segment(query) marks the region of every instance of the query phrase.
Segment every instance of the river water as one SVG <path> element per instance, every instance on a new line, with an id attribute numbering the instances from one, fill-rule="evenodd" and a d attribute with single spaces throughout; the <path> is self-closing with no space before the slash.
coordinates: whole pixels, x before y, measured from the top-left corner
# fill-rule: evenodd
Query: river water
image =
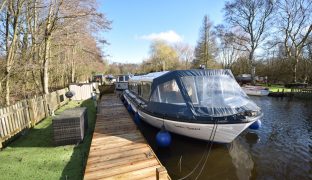
<path id="1" fill-rule="evenodd" d="M 159 130 L 145 123 L 141 123 L 140 129 L 162 163 L 166 168 L 172 179 L 179 179 L 185 177 L 185 179 L 260 179 L 296 179 L 301 180 L 308 179 L 312 179 L 312 102 L 308 101 L 284 98 L 284 99 L 268 97 L 251 97 L 253 101 L 261 107 L 264 114 L 262 121 L 262 127 L 258 130 L 246 130 L 230 144 L 220 144 L 207 142 L 193 139 L 178 135 L 172 134 L 172 143 L 170 147 L 165 149 L 157 147 L 155 140 L 156 135 Z"/>

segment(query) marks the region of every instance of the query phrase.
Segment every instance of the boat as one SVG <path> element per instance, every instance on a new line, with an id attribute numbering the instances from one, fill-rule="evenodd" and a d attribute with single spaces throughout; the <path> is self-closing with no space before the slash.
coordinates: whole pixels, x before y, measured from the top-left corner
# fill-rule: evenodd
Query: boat
<path id="1" fill-rule="evenodd" d="M 269 93 L 269 89 L 261 86 L 256 86 L 246 85 L 242 87 L 242 88 L 247 95 L 258 96 L 267 96 Z"/>
<path id="2" fill-rule="evenodd" d="M 128 80 L 133 76 L 131 75 L 118 75 L 116 79 L 115 85 L 115 89 L 121 91 L 128 89 Z"/>
<path id="3" fill-rule="evenodd" d="M 170 132 L 198 139 L 223 143 L 230 143 L 243 131 L 262 117 L 261 109 L 252 101 L 249 98 L 236 81 L 231 71 L 227 69 L 195 69 L 193 70 L 181 70 L 157 72 L 132 77 L 129 81 L 129 89 L 125 90 L 122 97 L 132 111 L 134 111 L 142 120 L 155 127 L 164 129 Z"/>

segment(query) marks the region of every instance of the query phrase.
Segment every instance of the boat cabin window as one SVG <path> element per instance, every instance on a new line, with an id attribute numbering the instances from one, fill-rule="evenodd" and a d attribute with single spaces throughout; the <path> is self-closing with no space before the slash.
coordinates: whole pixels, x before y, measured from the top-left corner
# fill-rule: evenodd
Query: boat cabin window
<path id="1" fill-rule="evenodd" d="M 118 78 L 118 82 L 120 82 L 124 81 L 124 77 L 123 76 L 119 76 Z"/>
<path id="2" fill-rule="evenodd" d="M 138 94 L 138 84 L 136 83 L 129 83 L 129 91 L 130 89 L 133 93 Z"/>
<path id="3" fill-rule="evenodd" d="M 157 102 L 170 104 L 185 105 L 185 102 L 183 98 L 179 88 L 175 80 L 170 80 L 172 81 L 169 81 L 159 85 L 154 91 L 152 95 L 150 100 L 153 102 Z"/>
<path id="4" fill-rule="evenodd" d="M 150 95 L 151 87 L 151 83 L 147 82 L 142 82 L 141 87 L 141 95 L 140 95 L 143 99 L 148 100 Z"/>
<path id="5" fill-rule="evenodd" d="M 125 76 L 125 81 L 128 81 L 129 80 L 129 76 Z"/>

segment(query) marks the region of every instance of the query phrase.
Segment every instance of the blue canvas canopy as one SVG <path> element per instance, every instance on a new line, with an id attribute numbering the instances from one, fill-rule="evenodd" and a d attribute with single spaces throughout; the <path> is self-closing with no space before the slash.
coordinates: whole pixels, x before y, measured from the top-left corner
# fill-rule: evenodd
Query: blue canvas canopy
<path id="1" fill-rule="evenodd" d="M 143 76 L 133 77 L 129 82 L 147 81 L 151 83 L 151 89 L 149 99 L 145 110 L 159 117 L 170 118 L 183 119 L 187 121 L 206 121 L 215 118 L 224 119 L 225 116 L 234 120 L 239 118 L 241 114 L 250 111 L 260 111 L 260 108 L 253 102 L 249 98 L 237 83 L 231 71 L 227 69 L 219 69 L 215 70 L 205 69 L 195 69 L 193 70 L 179 70 L 167 72 L 161 72 L 148 74 Z"/>

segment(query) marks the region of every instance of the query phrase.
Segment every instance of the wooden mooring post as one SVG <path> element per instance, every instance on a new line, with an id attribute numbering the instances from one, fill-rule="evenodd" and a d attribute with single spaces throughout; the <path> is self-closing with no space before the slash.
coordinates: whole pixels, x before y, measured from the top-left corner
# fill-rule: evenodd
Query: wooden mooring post
<path id="1" fill-rule="evenodd" d="M 159 180 L 166 180 L 170 177 L 168 177 L 168 173 L 166 169 L 164 169 L 166 168 L 162 166 L 156 169 L 156 179 Z"/>

